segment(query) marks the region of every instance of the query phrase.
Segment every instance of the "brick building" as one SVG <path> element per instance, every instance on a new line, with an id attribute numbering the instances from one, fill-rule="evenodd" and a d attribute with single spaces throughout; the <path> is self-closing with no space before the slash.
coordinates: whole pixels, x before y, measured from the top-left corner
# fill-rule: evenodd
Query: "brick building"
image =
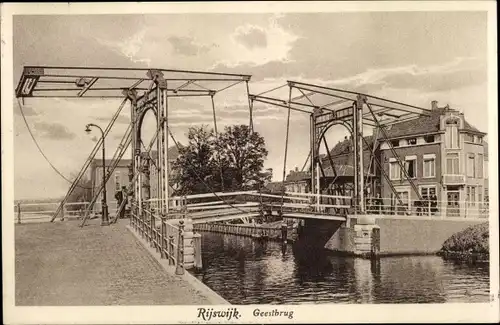
<path id="1" fill-rule="evenodd" d="M 117 204 L 114 194 L 124 186 L 128 187 L 129 183 L 129 176 L 131 164 L 131 159 L 121 159 L 115 169 L 113 173 L 106 183 L 107 200 L 110 210 L 115 209 Z M 92 195 L 93 197 L 101 185 L 103 176 L 102 159 L 96 159 L 95 157 L 90 166 L 90 177 L 92 185 Z M 156 161 L 158 157 L 157 151 L 151 151 L 150 156 L 153 159 L 154 163 L 150 163 L 150 197 L 153 198 L 157 197 L 158 190 L 157 183 L 157 174 Z M 172 163 L 177 159 L 179 152 L 176 147 L 170 147 L 168 152 L 169 156 L 168 167 L 170 174 L 172 171 Z M 101 208 L 101 200 L 99 199 L 94 206 L 94 210 L 99 211 Z M 111 165 L 113 161 L 109 159 L 105 161 L 107 169 Z M 173 189 L 169 188 L 169 193 L 171 196 Z M 142 153 L 143 157 L 147 157 L 147 153 Z"/>
<path id="2" fill-rule="evenodd" d="M 380 157 L 385 170 L 397 191 L 404 197 L 408 204 L 418 198 L 396 160 L 389 145 L 389 141 L 397 154 L 404 163 L 407 172 L 423 197 L 434 193 L 440 203 L 440 209 L 448 215 L 464 215 L 468 212 L 481 207 L 488 192 L 488 176 L 484 171 L 488 169 L 487 162 L 488 153 L 486 144 L 484 140 L 486 133 L 480 131 L 468 123 L 463 114 L 448 107 L 438 107 L 437 102 L 433 101 L 430 116 L 422 116 L 417 119 L 392 125 L 388 132 L 388 141 L 382 141 L 379 137 L 380 147 Z M 392 192 L 386 180 L 382 178 L 381 195 L 384 199 L 391 197 Z"/>
<path id="3" fill-rule="evenodd" d="M 405 205 L 411 209 L 418 197 L 400 166 L 397 156 L 422 197 L 437 196 L 439 211 L 448 216 L 464 216 L 476 214 L 481 211 L 487 203 L 489 195 L 488 180 L 488 147 L 484 139 L 486 133 L 480 131 L 467 122 L 463 114 L 448 107 L 438 107 L 437 102 L 433 100 L 429 116 L 421 116 L 416 119 L 395 124 L 386 129 L 387 140 L 374 128 L 373 135 L 365 137 L 363 145 L 363 161 L 365 181 L 365 193 L 367 197 L 381 197 L 385 206 L 393 206 L 397 203 L 392 188 L 372 157 L 372 153 L 379 160 L 385 173 Z M 326 189 L 323 193 L 344 193 L 350 196 L 354 180 L 353 155 L 352 139 L 346 137 L 343 141 L 337 143 L 332 149 L 329 156 L 324 154 L 321 158 L 323 169 L 320 177 L 321 187 Z M 288 191 L 310 191 L 310 174 L 291 170 L 284 184 Z M 331 166 L 330 159 L 334 162 L 335 170 Z"/>

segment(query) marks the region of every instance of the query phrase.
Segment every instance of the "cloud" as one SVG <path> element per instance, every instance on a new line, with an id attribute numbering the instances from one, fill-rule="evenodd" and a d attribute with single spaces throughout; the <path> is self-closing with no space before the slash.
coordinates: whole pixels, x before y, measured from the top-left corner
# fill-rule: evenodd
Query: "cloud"
<path id="1" fill-rule="evenodd" d="M 122 115 L 119 115 L 115 121 L 115 123 L 122 124 L 126 124 L 126 125 L 130 124 L 130 118 Z M 103 122 L 109 123 L 111 119 L 110 117 L 94 117 L 94 119 L 98 121 Z"/>
<path id="2" fill-rule="evenodd" d="M 415 66 L 403 67 L 392 73 L 386 73 L 379 81 L 389 87 L 402 89 L 415 88 L 425 91 L 442 91 L 454 89 L 458 89 L 473 85 L 481 84 L 487 80 L 486 62 L 473 58 L 456 58 L 456 59 L 443 65 L 438 65 L 426 67 L 419 67 Z"/>
<path id="3" fill-rule="evenodd" d="M 22 108 L 22 112 L 23 112 L 25 116 L 37 116 L 38 114 L 32 107 L 27 105 L 23 105 Z M 14 114 L 21 116 L 22 116 L 22 114 L 19 106 L 15 101 L 14 110 Z"/>
<path id="4" fill-rule="evenodd" d="M 151 63 L 151 60 L 147 58 L 142 58 L 138 55 L 142 49 L 145 42 L 144 41 L 148 31 L 147 29 L 142 29 L 137 32 L 130 37 L 122 41 L 115 41 L 107 40 L 96 37 L 96 40 L 102 45 L 106 46 L 110 48 L 119 54 L 123 55 L 127 58 L 134 63 L 145 63 L 149 67 Z"/>
<path id="5" fill-rule="evenodd" d="M 194 39 L 190 37 L 169 36 L 168 40 L 174 49 L 174 53 L 186 56 L 194 56 L 208 52 L 211 47 L 195 43 Z"/>
<path id="6" fill-rule="evenodd" d="M 40 132 L 42 137 L 44 137 L 56 140 L 69 140 L 75 138 L 75 134 L 69 131 L 64 125 L 57 123 L 49 123 L 41 121 L 34 123 L 35 129 L 36 132 Z"/>
<path id="7" fill-rule="evenodd" d="M 259 26 L 248 24 L 237 26 L 230 37 L 230 43 L 220 47 L 224 50 L 224 59 L 218 61 L 213 65 L 211 70 L 215 70 L 222 67 L 236 68 L 258 66 L 264 65 L 269 62 L 278 61 L 289 62 L 289 53 L 295 43 L 300 37 L 283 28 L 278 22 L 279 15 L 273 15 L 268 20 L 266 25 Z"/>
<path id="8" fill-rule="evenodd" d="M 245 26 L 239 26 L 236 30 L 233 36 L 235 40 L 239 41 L 242 44 L 246 47 L 251 50 L 255 48 L 263 48 L 267 47 L 267 37 L 266 33 L 264 29 L 258 26 L 247 25 Z"/>

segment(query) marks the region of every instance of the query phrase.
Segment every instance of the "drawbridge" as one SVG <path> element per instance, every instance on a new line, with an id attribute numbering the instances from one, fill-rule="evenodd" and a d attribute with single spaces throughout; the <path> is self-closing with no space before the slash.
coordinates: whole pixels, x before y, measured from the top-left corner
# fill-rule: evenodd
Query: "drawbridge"
<path id="1" fill-rule="evenodd" d="M 113 155 L 112 162 L 105 170 L 103 179 L 93 196 L 80 226 L 85 225 L 95 204 L 121 159 L 131 150 L 131 166 L 127 191 L 131 199 L 131 213 L 135 216 L 154 215 L 161 219 L 180 218 L 190 218 L 195 223 L 241 221 L 246 222 L 269 214 L 285 218 L 334 220 L 345 220 L 348 214 L 365 213 L 365 190 L 368 177 L 363 160 L 363 146 L 370 146 L 374 151 L 376 142 L 371 147 L 363 136 L 363 126 L 375 127 L 379 133 L 376 140 L 387 140 L 386 128 L 392 124 L 417 118 L 429 114 L 429 110 L 365 94 L 295 81 L 288 81 L 283 85 L 258 94 L 251 94 L 249 90 L 250 75 L 183 70 L 86 67 L 65 67 L 29 66 L 24 68 L 16 92 L 16 97 L 23 101 L 32 98 L 65 98 L 82 100 L 86 98 L 113 99 L 122 99 L 121 103 L 71 185 L 63 201 L 51 220 L 55 221 L 71 194 L 79 185 L 100 148 L 104 146 L 104 140 L 127 104 L 130 111 L 130 123 Z M 303 170 L 309 161 L 310 193 L 298 193 L 288 192 L 283 188 L 277 193 L 265 193 L 259 189 L 252 191 L 218 193 L 205 184 L 207 194 L 195 194 L 176 197 L 171 195 L 168 147 L 171 140 L 180 148 L 169 126 L 170 97 L 195 97 L 208 98 L 214 117 L 214 128 L 217 136 L 216 108 L 213 100 L 218 94 L 242 84 L 248 100 L 249 128 L 253 133 L 253 115 L 256 104 L 279 107 L 287 109 L 286 132 L 283 167 L 283 184 L 285 180 L 288 153 L 291 111 L 301 112 L 308 117 L 310 126 L 310 149 Z M 346 195 L 345 190 L 336 186 L 338 170 L 330 154 L 325 134 L 332 125 L 343 125 L 351 133 L 354 147 L 354 184 L 352 194 Z M 151 110 L 156 118 L 156 129 L 153 137 L 147 147 L 141 140 L 144 115 Z M 393 191 L 395 199 L 404 205 L 378 158 L 372 152 L 369 169 L 376 166 Z M 319 152 L 322 143 L 326 149 L 329 167 L 333 171 L 334 179 L 330 184 L 322 184 L 320 179 L 326 176 L 324 162 L 320 157 Z M 407 180 L 419 197 L 419 192 L 408 173 L 404 162 L 393 148 L 391 142 L 387 141 L 394 156 L 401 168 L 402 178 Z M 151 198 L 150 185 L 153 181 L 158 189 L 156 197 Z M 125 207 L 124 201 L 110 222 L 116 222 L 120 213 Z M 156 169 L 155 179 L 151 180 L 150 168 Z M 154 147 L 158 153 L 156 159 L 150 155 Z M 283 89 L 289 90 L 283 95 Z"/>

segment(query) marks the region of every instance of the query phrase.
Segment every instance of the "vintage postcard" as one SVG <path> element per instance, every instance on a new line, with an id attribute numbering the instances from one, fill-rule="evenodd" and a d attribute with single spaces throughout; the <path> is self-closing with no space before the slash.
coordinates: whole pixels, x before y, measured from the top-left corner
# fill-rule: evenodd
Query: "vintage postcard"
<path id="1" fill-rule="evenodd" d="M 398 2 L 310 2 L 205 2 L 149 4 L 130 3 L 2 4 L 2 211 L 4 324 L 316 323 L 435 322 L 499 322 L 497 61 L 496 8 L 494 1 Z"/>

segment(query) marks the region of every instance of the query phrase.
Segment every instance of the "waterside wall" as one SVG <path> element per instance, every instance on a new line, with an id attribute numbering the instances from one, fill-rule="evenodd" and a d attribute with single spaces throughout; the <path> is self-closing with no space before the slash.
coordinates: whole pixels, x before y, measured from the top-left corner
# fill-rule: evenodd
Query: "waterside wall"
<path id="1" fill-rule="evenodd" d="M 444 241 L 454 234 L 470 226 L 486 222 L 488 218 L 480 219 L 450 218 L 432 218 L 413 216 L 370 216 L 352 217 L 337 230 L 325 244 L 325 248 L 334 251 L 357 255 L 369 255 L 369 249 L 374 250 L 376 254 L 380 256 L 414 254 L 435 254 L 440 250 Z M 358 223 L 363 220 L 362 224 Z"/>

